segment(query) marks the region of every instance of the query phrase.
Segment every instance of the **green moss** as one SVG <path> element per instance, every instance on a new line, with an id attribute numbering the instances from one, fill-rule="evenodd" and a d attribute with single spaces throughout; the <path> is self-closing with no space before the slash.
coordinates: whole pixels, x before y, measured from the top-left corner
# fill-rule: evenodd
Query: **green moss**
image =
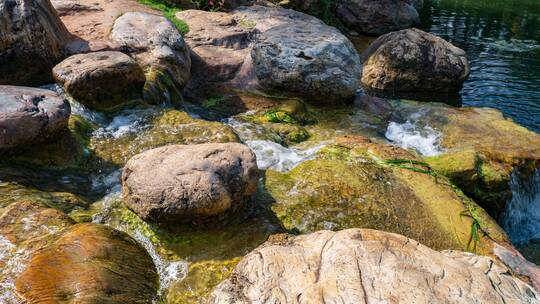
<path id="1" fill-rule="evenodd" d="M 175 17 L 176 13 L 180 12 L 181 8 L 167 1 L 159 0 L 137 0 L 142 4 L 146 5 L 154 9 L 161 11 L 165 17 L 171 21 L 176 27 L 182 35 L 183 35 L 189 32 L 189 28 L 187 24 L 183 21 Z"/>

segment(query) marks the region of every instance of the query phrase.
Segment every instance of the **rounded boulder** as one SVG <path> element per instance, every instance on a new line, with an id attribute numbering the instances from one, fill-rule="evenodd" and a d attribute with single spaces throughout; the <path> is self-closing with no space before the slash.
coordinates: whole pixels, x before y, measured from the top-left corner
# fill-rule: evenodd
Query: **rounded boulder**
<path id="1" fill-rule="evenodd" d="M 256 191 L 259 174 L 254 153 L 246 145 L 235 143 L 210 143 L 195 145 L 171 145 L 147 151 L 133 157 L 124 168 L 122 179 L 124 203 L 144 220 L 162 224 L 203 223 L 210 219 L 221 219 L 242 209 Z"/>

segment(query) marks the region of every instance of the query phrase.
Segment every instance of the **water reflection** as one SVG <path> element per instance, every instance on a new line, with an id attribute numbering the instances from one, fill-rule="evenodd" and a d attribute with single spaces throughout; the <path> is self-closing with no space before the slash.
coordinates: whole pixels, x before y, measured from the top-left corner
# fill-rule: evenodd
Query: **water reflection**
<path id="1" fill-rule="evenodd" d="M 471 67 L 471 74 L 461 91 L 463 104 L 467 106 L 485 106 L 497 108 L 517 122 L 540 133 L 540 0 L 433 0 L 422 13 L 422 28 L 449 41 L 467 52 Z"/>

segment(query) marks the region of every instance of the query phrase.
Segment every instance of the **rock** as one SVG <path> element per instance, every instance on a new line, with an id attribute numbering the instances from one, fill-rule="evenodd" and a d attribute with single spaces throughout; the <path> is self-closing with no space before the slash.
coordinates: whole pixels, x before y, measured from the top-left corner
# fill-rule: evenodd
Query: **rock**
<path id="1" fill-rule="evenodd" d="M 91 53 L 74 55 L 64 60 L 53 69 L 53 76 L 55 80 L 63 85 L 66 92 L 89 108 L 96 110 L 109 110 L 119 106 L 128 101 L 141 98 L 145 77 L 141 67 L 130 57 L 120 52 L 106 51 Z"/>
<path id="2" fill-rule="evenodd" d="M 41 85 L 51 81 L 51 69 L 67 55 L 66 47 L 71 37 L 67 30 L 58 17 L 49 0 L 17 0 L 13 1 L 3 0 L 0 3 L 0 49 L 0 84 L 23 85 Z"/>
<path id="3" fill-rule="evenodd" d="M 380 35 L 394 31 L 410 28 L 421 23 L 417 9 L 421 7 L 421 1 L 411 0 L 338 0 L 336 8 L 336 17 L 349 28 L 360 33 L 375 35 Z"/>
<path id="4" fill-rule="evenodd" d="M 158 277 L 152 260 L 143 248 L 127 235 L 106 226 L 94 224 L 78 224 L 73 226 L 52 244 L 33 256 L 27 268 L 17 279 L 15 283 L 17 292 L 24 300 L 34 303 L 41 303 L 69 301 L 75 303 L 151 303 L 157 293 L 158 283 Z"/>
<path id="5" fill-rule="evenodd" d="M 8 86 L 0 86 L 0 151 L 10 149 L 23 147 L 27 145 L 53 140 L 57 138 L 66 130 L 68 121 L 70 114 L 70 107 L 68 103 L 56 93 L 52 91 L 41 89 L 24 87 Z"/>
<path id="6" fill-rule="evenodd" d="M 226 82 L 224 86 L 229 86 L 241 89 L 274 91 L 303 97 L 312 102 L 323 103 L 332 103 L 349 99 L 355 94 L 358 84 L 358 76 L 360 72 L 360 62 L 351 42 L 336 29 L 325 25 L 320 20 L 302 13 L 276 7 L 255 6 L 237 8 L 230 13 L 214 13 L 191 10 L 180 12 L 175 16 L 186 22 L 191 30 L 184 36 L 194 55 L 194 76 L 190 89 L 196 89 L 202 84 Z"/>
<path id="7" fill-rule="evenodd" d="M 336 231 L 351 228 L 368 228 L 398 233 L 420 241 L 431 248 L 438 250 L 451 249 L 472 251 L 480 254 L 493 256 L 493 241 L 509 246 L 509 240 L 502 228 L 481 208 L 442 177 L 434 177 L 422 159 L 403 149 L 374 141 L 360 136 L 348 136 L 335 139 L 336 143 L 328 145 L 319 151 L 313 159 L 304 161 L 288 172 L 277 172 L 273 170 L 266 170 L 264 182 L 265 188 L 271 198 L 269 206 L 288 231 L 308 233 L 323 229 Z M 481 222 L 479 238 L 475 241 L 471 240 L 471 227 Z"/>
<path id="8" fill-rule="evenodd" d="M 411 239 L 395 234 L 380 231 L 361 229 L 351 229 L 338 232 L 320 231 L 312 234 L 293 237 L 274 238 L 244 257 L 230 277 L 215 288 L 210 297 L 209 303 L 215 304 L 234 303 L 257 303 L 261 298 L 267 302 L 292 303 L 364 303 L 377 302 L 404 303 L 539 303 L 539 296 L 534 289 L 510 274 L 508 269 L 490 258 L 462 252 L 437 252 Z"/>
<path id="9" fill-rule="evenodd" d="M 177 102 L 181 100 L 181 91 L 190 78 L 191 59 L 189 49 L 174 24 L 164 17 L 142 12 L 130 12 L 122 15 L 115 22 L 111 32 L 111 39 L 121 49 L 128 51 L 143 68 L 146 75 L 146 83 L 144 87 L 143 95 L 146 101 L 157 103 L 165 101 Z"/>
<path id="10" fill-rule="evenodd" d="M 396 94 L 411 92 L 426 93 L 424 92 L 449 93 L 458 92 L 461 88 L 462 84 L 467 78 L 470 71 L 466 53 L 443 39 L 417 29 L 409 29 L 386 34 L 380 37 L 371 44 L 362 54 L 363 64 L 362 85 L 368 90 L 386 92 Z"/>
<path id="11" fill-rule="evenodd" d="M 96 2 L 92 3 L 85 3 L 80 1 L 72 0 L 50 0 L 53 6 L 57 12 L 60 17 L 66 16 L 71 14 L 87 12 L 102 11 L 104 10 Z"/>
<path id="12" fill-rule="evenodd" d="M 150 150 L 135 156 L 129 161 L 124 168 L 122 179 L 124 200 L 125 204 L 143 219 L 161 224 L 200 222 L 209 219 L 221 218 L 225 215 L 235 213 L 245 206 L 249 198 L 256 192 L 258 177 L 258 171 L 255 160 L 255 156 L 247 146 L 235 143 L 222 144 L 172 145 Z"/>
<path id="13" fill-rule="evenodd" d="M 215 121 L 208 121 L 191 117 L 188 113 L 172 109 L 166 109 L 168 110 L 158 111 L 146 119 L 142 119 L 143 123 L 148 124 L 148 128 L 142 128 L 136 132 L 129 132 L 126 134 L 117 134 L 98 136 L 93 136 L 90 140 L 90 148 L 95 155 L 103 160 L 118 166 L 124 166 L 127 161 L 135 155 L 151 149 L 171 144 L 192 144 L 215 143 L 239 142 L 239 139 L 233 129 L 223 123 Z M 143 118 L 145 114 L 136 114 Z"/>

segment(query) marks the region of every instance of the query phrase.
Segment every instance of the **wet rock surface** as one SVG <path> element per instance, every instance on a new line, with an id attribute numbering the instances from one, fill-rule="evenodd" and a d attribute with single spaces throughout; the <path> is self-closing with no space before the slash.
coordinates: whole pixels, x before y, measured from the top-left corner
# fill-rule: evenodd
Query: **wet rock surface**
<path id="1" fill-rule="evenodd" d="M 461 252 L 437 252 L 415 241 L 396 234 L 364 229 L 351 229 L 338 232 L 322 231 L 307 235 L 271 240 L 246 256 L 238 265 L 232 275 L 215 289 L 210 297 L 210 303 L 255 303 L 261 299 L 286 303 L 301 303 L 306 300 L 312 303 L 326 303 L 336 301 L 360 303 L 367 303 L 375 300 L 388 299 L 398 302 L 413 302 L 422 303 L 451 301 L 457 303 L 506 303 L 510 302 L 523 303 L 538 303 L 538 295 L 532 288 L 516 278 L 508 274 L 508 269 L 489 258 Z"/>
<path id="2" fill-rule="evenodd" d="M 342 0 L 337 1 L 336 16 L 349 28 L 358 32 L 373 35 L 380 35 L 395 31 L 409 28 L 420 24 L 420 18 L 417 10 L 421 8 L 423 1 L 409 0 Z"/>
<path id="3" fill-rule="evenodd" d="M 21 85 L 41 85 L 51 81 L 51 68 L 67 56 L 67 45 L 71 38 L 67 30 L 58 17 L 49 0 L 25 0 L 9 1 L 3 0 L 0 4 L 0 49 L 0 84 Z"/>
<path id="4" fill-rule="evenodd" d="M 70 113 L 70 107 L 68 103 L 56 93 L 52 91 L 41 89 L 25 87 L 7 86 L 0 86 L 0 151 L 5 150 L 22 147 L 56 139 L 67 129 L 67 125 Z"/>
<path id="5" fill-rule="evenodd" d="M 157 275 L 152 261 L 146 252 L 135 241 L 125 234 L 102 225 L 92 224 L 79 224 L 71 227 L 52 244 L 33 256 L 26 270 L 17 278 L 16 283 L 17 292 L 24 300 L 36 303 L 44 303 L 49 301 L 58 302 L 68 300 L 79 303 L 151 303 L 157 292 Z"/>
<path id="6" fill-rule="evenodd" d="M 143 219 L 160 224 L 186 223 L 203 221 L 209 218 L 219 218 L 227 214 L 233 214 L 244 207 L 256 190 L 258 175 L 258 171 L 255 161 L 255 156 L 247 146 L 235 143 L 227 144 L 206 144 L 186 146 L 174 145 L 147 151 L 132 158 L 125 166 L 122 177 L 124 198 L 125 204 Z"/>
<path id="7" fill-rule="evenodd" d="M 441 38 L 417 29 L 408 29 L 400 31 L 389 33 L 378 38 L 362 54 L 363 65 L 362 84 L 366 89 L 381 93 L 391 93 L 398 94 L 402 92 L 411 92 L 420 93 L 426 91 L 444 93 L 453 93 L 458 92 L 462 84 L 467 78 L 469 74 L 469 64 L 464 51 L 454 46 Z"/>
<path id="8" fill-rule="evenodd" d="M 158 103 L 165 101 L 179 102 L 182 98 L 181 91 L 190 78 L 191 59 L 189 49 L 175 25 L 164 17 L 157 15 L 141 12 L 130 12 L 122 15 L 115 21 L 110 36 L 112 41 L 121 49 L 130 53 L 144 70 L 146 77 L 146 81 L 143 92 L 144 99 L 149 102 Z"/>
<path id="9" fill-rule="evenodd" d="M 226 82 L 232 86 L 244 89 L 257 88 L 268 91 L 277 90 L 299 96 L 305 97 L 308 101 L 329 104 L 350 99 L 357 90 L 360 65 L 358 57 L 350 41 L 334 28 L 327 26 L 316 18 L 295 11 L 272 7 L 253 6 L 238 8 L 229 14 L 204 12 L 188 10 L 177 14 L 177 18 L 185 21 L 191 29 L 186 35 L 186 41 L 193 51 L 194 55 L 194 86 L 202 81 Z"/>
<path id="10" fill-rule="evenodd" d="M 109 110 L 122 105 L 128 101 L 142 98 L 142 89 L 145 81 L 145 77 L 142 68 L 130 57 L 120 52 L 107 51 L 75 55 L 66 59 L 54 67 L 53 72 L 53 76 L 57 82 L 61 83 L 64 87 L 65 91 L 89 108 L 97 110 Z"/>

